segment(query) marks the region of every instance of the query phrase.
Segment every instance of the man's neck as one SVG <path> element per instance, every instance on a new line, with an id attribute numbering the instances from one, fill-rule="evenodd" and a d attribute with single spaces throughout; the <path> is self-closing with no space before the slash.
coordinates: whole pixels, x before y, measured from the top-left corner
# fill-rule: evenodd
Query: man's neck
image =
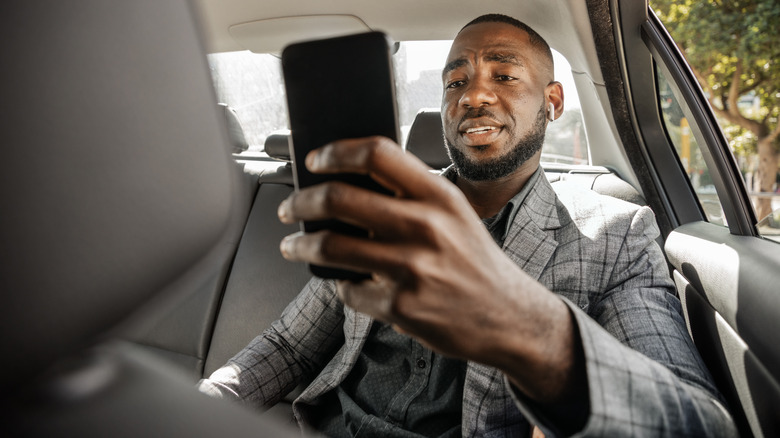
<path id="1" fill-rule="evenodd" d="M 538 167 L 538 163 L 531 163 L 527 162 L 511 174 L 498 180 L 484 181 L 471 181 L 458 176 L 456 184 L 465 195 L 480 218 L 488 218 L 496 215 L 525 185 L 534 173 Z"/>

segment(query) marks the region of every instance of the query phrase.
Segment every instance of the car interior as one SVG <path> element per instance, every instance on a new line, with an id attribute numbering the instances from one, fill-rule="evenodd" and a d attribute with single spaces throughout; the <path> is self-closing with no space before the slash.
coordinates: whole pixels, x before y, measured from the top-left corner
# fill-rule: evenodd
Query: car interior
<path id="1" fill-rule="evenodd" d="M 2 282 L 6 305 L 2 307 L 2 397 L 4 430 L 15 436 L 203 436 L 226 435 L 298 436 L 289 408 L 295 392 L 265 414 L 199 394 L 194 384 L 212 373 L 273 322 L 311 277 L 306 265 L 283 260 L 278 248 L 281 239 L 299 228 L 278 222 L 277 207 L 294 189 L 288 130 L 268 133 L 258 154 L 248 154 L 247 121 L 216 95 L 206 54 L 245 51 L 277 55 L 291 42 L 376 30 L 384 31 L 395 41 L 451 40 L 463 25 L 479 15 L 496 12 L 516 17 L 537 30 L 570 64 L 588 143 L 588 164 L 542 163 L 550 182 L 568 181 L 654 210 L 661 232 L 660 238 L 684 309 L 688 329 L 728 404 L 742 436 L 780 436 L 780 350 L 771 335 L 780 331 L 780 245 L 758 233 L 755 214 L 724 135 L 677 46 L 643 0 L 546 0 L 471 2 L 456 0 L 369 2 L 351 0 L 282 2 L 226 0 L 104 2 L 85 0 L 76 4 L 39 1 L 0 4 L 5 104 L 2 109 L 3 154 L 0 190 L 5 208 L 0 219 Z M 660 89 L 670 91 L 688 120 L 711 174 L 724 223 L 713 223 L 685 172 L 664 120 Z M 438 108 L 419 108 L 402 146 L 437 171 L 449 166 Z"/>

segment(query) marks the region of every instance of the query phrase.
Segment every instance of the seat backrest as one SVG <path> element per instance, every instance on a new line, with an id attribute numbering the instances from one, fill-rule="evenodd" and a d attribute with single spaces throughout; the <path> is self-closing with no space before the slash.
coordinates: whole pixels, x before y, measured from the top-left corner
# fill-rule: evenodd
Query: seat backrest
<path id="1" fill-rule="evenodd" d="M 15 147 L 2 150 L 2 198 L 9 206 L 2 215 L 2 290 L 14 292 L 0 309 L 4 358 L 0 365 L 1 386 L 20 383 L 59 356 L 86 344 L 184 271 L 214 245 L 225 229 L 232 207 L 232 177 L 224 127 L 220 123 L 211 82 L 188 5 L 180 3 L 160 4 L 158 14 L 148 13 L 152 7 L 128 2 L 105 8 L 97 1 L 76 6 L 53 2 L 41 14 L 38 8 L 15 5 L 2 11 L 5 36 L 0 43 L 13 87 L 6 87 L 4 99 L 15 102 L 13 111 L 3 111 L 2 139 Z M 144 19 L 130 19 L 140 13 Z"/>
<path id="2" fill-rule="evenodd" d="M 0 108 L 0 135 L 6 144 L 0 162 L 0 195 L 5 207 L 0 218 L 0 275 L 3 304 L 0 308 L 0 405 L 4 410 L 1 428 L 8 436 L 244 436 L 262 430 L 272 436 L 286 436 L 285 432 L 236 406 L 206 397 L 163 363 L 124 342 L 105 342 L 101 337 L 122 318 L 174 282 L 220 241 L 228 225 L 234 203 L 234 167 L 228 152 L 227 133 L 220 117 L 191 4 L 185 0 L 113 2 L 109 7 L 102 0 L 85 0 L 75 3 L 33 1 L 0 3 L 0 46 L 3 62 L 4 98 L 14 105 Z"/>
<path id="3" fill-rule="evenodd" d="M 450 165 L 451 161 L 447 153 L 444 141 L 441 116 L 439 109 L 421 109 L 417 114 L 407 137 L 406 150 L 419 158 L 424 162 L 434 169 L 442 169 Z"/>
<path id="4" fill-rule="evenodd" d="M 218 105 L 225 118 L 225 123 L 228 130 L 228 137 L 234 153 L 240 153 L 240 152 L 248 149 L 249 145 L 241 122 L 235 110 L 227 104 L 221 103 Z"/>
<path id="5" fill-rule="evenodd" d="M 200 260 L 161 292 L 138 309 L 112 331 L 111 336 L 132 342 L 140 348 L 174 365 L 193 381 L 201 378 L 225 284 L 257 189 L 257 177 L 249 173 L 233 172 L 235 181 L 233 203 L 228 226 L 217 244 Z M 225 104 L 218 104 L 218 111 L 227 130 L 229 151 L 235 153 L 245 150 L 248 146 L 242 127 L 234 110 Z M 240 169 L 241 165 L 231 162 L 231 166 Z"/>
<path id="6" fill-rule="evenodd" d="M 427 108 L 419 111 L 410 129 L 407 140 L 406 150 L 412 153 L 434 169 L 441 169 L 450 165 L 451 161 L 446 151 L 443 134 L 441 115 L 439 109 Z M 546 168 L 544 164 L 548 179 L 552 182 L 568 180 L 578 183 L 599 193 L 611 196 L 641 205 L 647 205 L 644 197 L 632 186 L 604 167 L 594 166 L 587 168 L 580 166 L 576 169 Z"/>
<path id="7" fill-rule="evenodd" d="M 298 231 L 298 226 L 281 224 L 276 214 L 278 206 L 293 190 L 293 177 L 289 162 L 288 133 L 276 133 L 266 137 L 265 150 L 270 157 L 288 163 L 279 165 L 274 169 L 268 169 L 258 176 L 259 187 L 228 279 L 216 322 L 204 370 L 204 376 L 208 376 L 244 347 L 281 315 L 282 310 L 294 299 L 311 276 L 305 264 L 288 262 L 280 255 L 279 244 L 284 236 Z"/>

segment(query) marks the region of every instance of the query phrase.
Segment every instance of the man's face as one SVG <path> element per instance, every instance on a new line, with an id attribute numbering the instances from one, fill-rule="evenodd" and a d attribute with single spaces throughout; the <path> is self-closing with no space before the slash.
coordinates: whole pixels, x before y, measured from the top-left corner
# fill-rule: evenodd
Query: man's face
<path id="1" fill-rule="evenodd" d="M 506 23 L 480 23 L 465 28 L 456 38 L 450 51 L 443 73 L 444 88 L 442 110 L 445 137 L 449 153 L 462 177 L 475 181 L 499 179 L 511 173 L 525 163 L 536 168 L 546 126 L 545 86 L 552 81 L 551 67 L 537 49 L 533 48 L 526 32 Z"/>

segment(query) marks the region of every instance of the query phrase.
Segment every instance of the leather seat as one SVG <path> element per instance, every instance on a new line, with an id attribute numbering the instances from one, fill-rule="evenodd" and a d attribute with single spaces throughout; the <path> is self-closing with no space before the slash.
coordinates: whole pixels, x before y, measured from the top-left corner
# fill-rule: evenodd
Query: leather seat
<path id="1" fill-rule="evenodd" d="M 428 165 L 434 169 L 440 170 L 449 166 L 451 161 L 447 153 L 444 141 L 442 123 L 439 109 L 421 109 L 417 114 L 407 137 L 406 150 L 419 158 Z"/>
<path id="2" fill-rule="evenodd" d="M 10 436 L 244 436 L 258 432 L 286 437 L 286 430 L 233 405 L 201 395 L 178 371 L 129 343 L 111 340 L 111 328 L 148 300 L 162 293 L 222 241 L 236 202 L 235 169 L 228 151 L 227 130 L 214 102 L 212 86 L 190 4 L 184 0 L 117 2 L 108 7 L 101 0 L 85 0 L 77 4 L 25 2 L 0 4 L 0 25 L 5 33 L 0 45 L 7 66 L 5 98 L 14 103 L 14 110 L 5 112 L 0 134 L 6 143 L 0 163 L 0 191 L 5 207 L 0 226 L 0 264 L 4 305 L 0 307 L 1 338 L 0 403 L 4 408 L 2 429 Z"/>

